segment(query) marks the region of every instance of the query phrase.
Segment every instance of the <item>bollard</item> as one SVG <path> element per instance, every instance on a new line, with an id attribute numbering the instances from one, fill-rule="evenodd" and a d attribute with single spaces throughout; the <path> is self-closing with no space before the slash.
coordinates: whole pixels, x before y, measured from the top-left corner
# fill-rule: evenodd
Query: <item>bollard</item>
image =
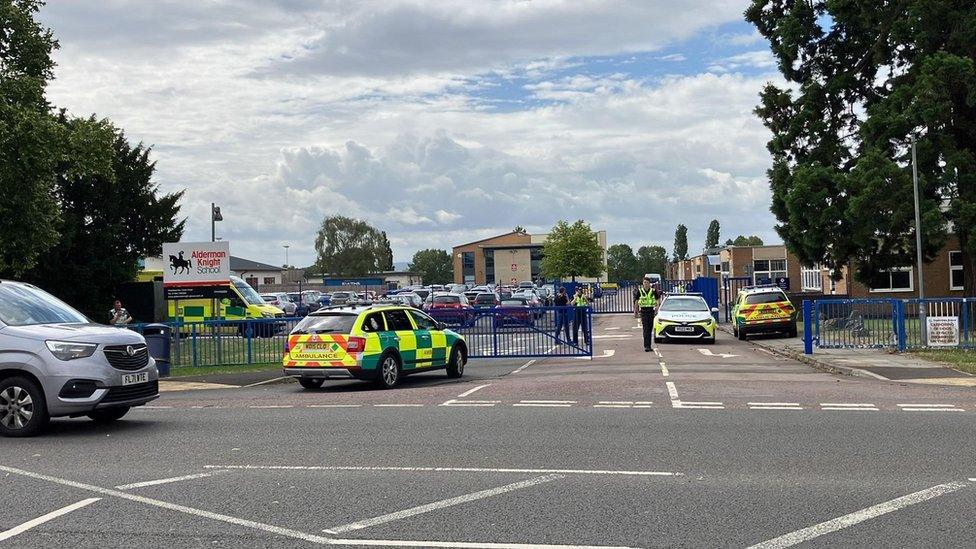
<path id="1" fill-rule="evenodd" d="M 812 307 L 813 303 L 809 300 L 804 300 L 802 304 L 804 328 L 804 354 L 809 355 L 813 355 L 813 341 L 812 318 Z"/>
<path id="2" fill-rule="evenodd" d="M 170 344 L 172 333 L 171 327 L 165 324 L 156 323 L 158 324 L 149 324 L 144 327 L 143 333 L 150 356 L 155 360 L 160 378 L 169 377 L 171 360 L 170 351 Z"/>

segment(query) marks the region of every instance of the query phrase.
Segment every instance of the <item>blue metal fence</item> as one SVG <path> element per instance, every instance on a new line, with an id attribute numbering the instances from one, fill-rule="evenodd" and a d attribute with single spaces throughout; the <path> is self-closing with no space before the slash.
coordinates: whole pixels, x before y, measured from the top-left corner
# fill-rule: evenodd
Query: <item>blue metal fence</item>
<path id="1" fill-rule="evenodd" d="M 501 308 L 485 309 L 433 310 L 428 313 L 447 327 L 463 335 L 469 348 L 470 358 L 565 357 L 592 357 L 592 308 L 563 307 Z M 205 367 L 270 363 L 279 362 L 282 358 L 288 335 L 301 318 L 259 319 L 192 322 L 170 322 L 170 363 L 172 367 Z M 142 333 L 147 324 L 133 324 L 129 328 Z"/>
<path id="2" fill-rule="evenodd" d="M 883 298 L 807 300 L 803 302 L 804 332 L 804 347 L 807 354 L 812 353 L 814 348 L 890 348 L 902 351 L 909 349 L 932 347 L 955 347 L 970 348 L 976 346 L 976 336 L 971 318 L 976 311 L 976 298 L 958 298 L 941 297 L 921 299 L 893 299 Z"/>
<path id="3" fill-rule="evenodd" d="M 457 309 L 444 309 L 427 311 L 432 317 L 464 336 L 471 358 L 560 357 L 592 357 L 592 332 L 593 308 L 560 307 Z"/>

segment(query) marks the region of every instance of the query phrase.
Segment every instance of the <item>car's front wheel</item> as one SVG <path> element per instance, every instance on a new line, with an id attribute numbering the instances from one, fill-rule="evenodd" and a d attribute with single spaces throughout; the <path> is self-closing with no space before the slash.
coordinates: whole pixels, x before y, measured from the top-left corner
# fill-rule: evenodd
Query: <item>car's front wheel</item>
<path id="1" fill-rule="evenodd" d="M 118 420 L 125 416 L 130 409 L 129 407 L 116 407 L 114 408 L 110 408 L 95 410 L 86 415 L 97 423 L 110 423 Z"/>
<path id="2" fill-rule="evenodd" d="M 20 377 L 11 377 L 0 381 L 0 435 L 11 437 L 22 437 L 33 436 L 42 430 L 50 421 L 43 394 L 37 384 L 28 378 Z"/>
<path id="3" fill-rule="evenodd" d="M 324 379 L 318 378 L 307 378 L 303 377 L 299 379 L 299 383 L 303 388 L 308 389 L 316 389 L 321 388 L 324 382 Z"/>
<path id="4" fill-rule="evenodd" d="M 459 378 L 463 376 L 464 369 L 466 362 L 466 357 L 463 351 L 457 347 L 454 347 L 451 352 L 447 368 L 447 375 L 451 378 Z"/>

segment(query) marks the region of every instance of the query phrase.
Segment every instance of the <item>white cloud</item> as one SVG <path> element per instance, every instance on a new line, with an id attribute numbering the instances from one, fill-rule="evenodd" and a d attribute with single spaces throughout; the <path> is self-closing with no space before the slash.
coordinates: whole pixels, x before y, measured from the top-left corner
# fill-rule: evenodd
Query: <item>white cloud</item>
<path id="1" fill-rule="evenodd" d="M 751 32 L 747 33 L 729 34 L 723 35 L 718 39 L 722 43 L 734 46 L 750 46 L 762 43 L 765 39 L 756 29 Z"/>
<path id="2" fill-rule="evenodd" d="M 79 1 L 51 3 L 41 12 L 62 42 L 56 80 L 50 87 L 50 101 L 82 116 L 92 112 L 111 118 L 133 139 L 152 145 L 163 190 L 187 189 L 182 212 L 188 216 L 188 239 L 209 239 L 208 203 L 220 203 L 226 220 L 218 225 L 218 235 L 232 241 L 234 254 L 278 264 L 280 244 L 289 243 L 292 262 L 312 262 L 314 235 L 324 215 L 340 214 L 363 218 L 387 231 L 398 260 L 408 259 L 416 249 L 450 246 L 504 232 L 519 224 L 543 232 L 559 219 L 583 218 L 608 231 L 611 242 L 670 244 L 676 223 L 704 229 L 713 216 L 722 220 L 723 231 L 773 237 L 763 173 L 768 166 L 765 130 L 752 113 L 765 78 L 742 77 L 733 67 L 763 61 L 735 56 L 723 60 L 722 72 L 660 78 L 593 71 L 584 57 L 651 51 L 741 16 L 742 1 L 621 1 L 379 2 L 295 0 L 192 3 L 169 0 L 153 3 Z M 534 82 L 512 99 L 526 102 L 516 110 L 491 110 L 480 92 L 516 76 Z"/>
<path id="3" fill-rule="evenodd" d="M 732 72 L 742 68 L 748 68 L 771 69 L 777 66 L 776 60 L 771 51 L 767 50 L 756 50 L 731 56 L 718 60 L 709 66 L 709 70 L 715 72 Z"/>

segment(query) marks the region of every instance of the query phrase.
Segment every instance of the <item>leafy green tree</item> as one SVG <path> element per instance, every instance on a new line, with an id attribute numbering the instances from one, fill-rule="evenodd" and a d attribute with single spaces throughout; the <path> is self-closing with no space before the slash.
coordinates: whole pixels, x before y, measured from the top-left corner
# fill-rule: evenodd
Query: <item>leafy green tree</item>
<path id="1" fill-rule="evenodd" d="M 726 241 L 726 245 L 743 246 L 761 246 L 764 244 L 763 240 L 759 237 L 755 235 L 750 236 L 738 235 L 734 240 L 730 239 Z"/>
<path id="2" fill-rule="evenodd" d="M 551 230 L 543 247 L 543 258 L 540 264 L 541 273 L 545 278 L 556 279 L 570 277 L 575 281 L 576 276 L 599 277 L 604 271 L 603 250 L 599 243 L 597 235 L 585 221 L 579 220 L 571 225 L 561 219 Z"/>
<path id="3" fill-rule="evenodd" d="M 379 271 L 384 259 L 382 232 L 364 221 L 338 215 L 326 217 L 323 221 L 315 241 L 315 247 L 318 256 L 315 266 L 322 274 L 349 277 L 358 277 Z"/>
<path id="4" fill-rule="evenodd" d="M 713 219 L 710 223 L 707 232 L 705 244 L 706 249 L 712 248 L 718 246 L 720 239 L 720 224 L 717 219 Z"/>
<path id="5" fill-rule="evenodd" d="M 379 267 L 379 271 L 392 271 L 394 268 L 393 254 L 391 246 L 385 231 L 382 231 L 380 244 Z"/>
<path id="6" fill-rule="evenodd" d="M 178 241 L 182 235 L 185 221 L 178 219 L 179 203 L 183 193 L 161 194 L 152 179 L 156 165 L 150 158 L 151 149 L 141 144 L 132 147 L 122 132 L 103 120 L 69 118 L 63 112 L 56 118 L 67 138 L 66 153 L 59 164 L 55 193 L 62 213 L 57 228 L 60 234 L 59 240 L 24 277 L 67 301 L 96 321 L 103 322 L 119 285 L 136 278 L 138 258 L 159 255 L 163 242 Z"/>
<path id="7" fill-rule="evenodd" d="M 408 271 L 419 273 L 424 284 L 445 284 L 450 283 L 453 279 L 453 262 L 451 256 L 447 251 L 440 249 L 424 249 L 416 252 L 408 266 Z"/>
<path id="8" fill-rule="evenodd" d="M 609 281 L 618 282 L 630 280 L 635 280 L 641 276 L 638 272 L 638 261 L 630 245 L 624 244 L 616 244 L 609 247 L 607 251 L 607 269 Z"/>
<path id="9" fill-rule="evenodd" d="M 915 231 L 909 142 L 917 141 L 924 257 L 931 260 L 945 242 L 950 225 L 958 236 L 967 266 L 967 289 L 972 290 L 973 258 L 976 254 L 976 98 L 976 7 L 971 1 L 921 0 L 840 2 L 828 0 L 754 0 L 745 15 L 769 41 L 787 85 L 766 85 L 756 112 L 773 135 L 768 147 L 774 159 L 768 174 L 773 195 L 771 210 L 780 222 L 776 230 L 804 264 L 821 263 L 833 269 L 836 277 L 843 265 L 852 265 L 856 279 L 868 282 L 878 271 L 914 263 Z"/>
<path id="10" fill-rule="evenodd" d="M 668 261 L 667 253 L 664 247 L 660 246 L 642 246 L 637 250 L 638 270 L 638 276 L 642 277 L 647 274 L 660 274 L 663 278 L 666 274 Z"/>
<path id="11" fill-rule="evenodd" d="M 673 250 L 673 257 L 675 261 L 684 260 L 688 259 L 688 249 L 687 228 L 684 224 L 679 224 L 676 229 L 675 234 Z"/>
<path id="12" fill-rule="evenodd" d="M 0 276 L 20 277 L 57 242 L 58 203 L 55 199 L 54 186 L 58 160 L 62 153 L 63 135 L 59 126 L 50 115 L 50 107 L 45 97 L 46 84 L 53 76 L 52 51 L 58 47 L 51 31 L 38 24 L 33 17 L 44 3 L 34 0 L 0 1 L 0 191 Z"/>

